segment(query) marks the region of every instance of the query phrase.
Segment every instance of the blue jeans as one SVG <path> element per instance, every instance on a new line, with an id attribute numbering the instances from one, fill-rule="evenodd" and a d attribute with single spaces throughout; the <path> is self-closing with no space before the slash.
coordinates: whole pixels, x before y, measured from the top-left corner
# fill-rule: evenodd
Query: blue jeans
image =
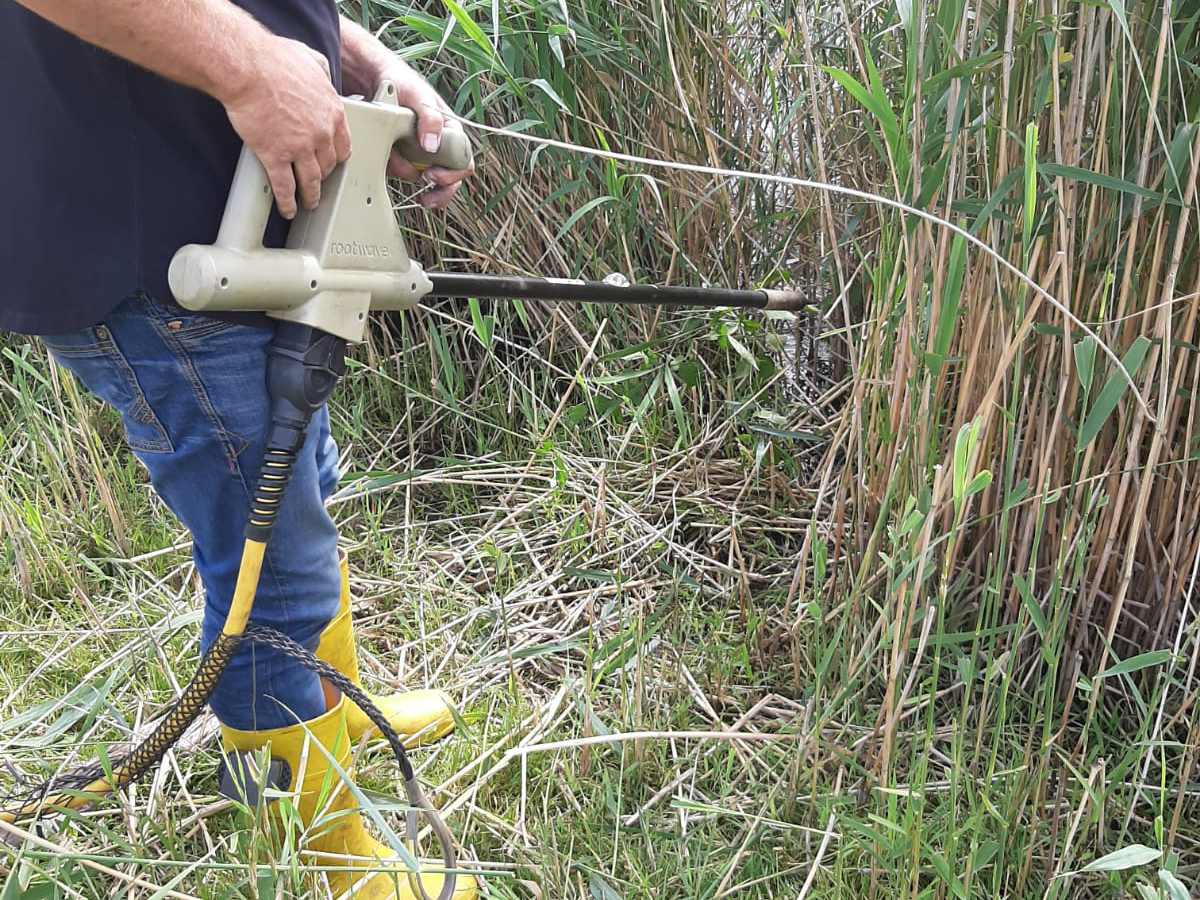
<path id="1" fill-rule="evenodd" d="M 232 597 L 243 546 L 243 532 L 264 451 L 269 418 L 264 372 L 272 328 L 234 324 L 179 311 L 140 293 L 127 298 L 97 326 L 67 334 L 41 336 L 57 362 L 122 415 L 127 442 L 148 471 L 155 490 L 192 534 L 194 562 L 207 592 L 201 644 L 206 648 L 222 627 Z M 337 483 L 336 448 L 330 436 L 327 410 L 322 409 L 313 419 L 267 549 L 251 621 L 277 629 L 313 650 L 339 606 L 340 590 L 336 529 L 323 504 Z M 210 703 L 220 722 L 241 730 L 263 730 L 310 720 L 326 711 L 320 678 L 280 652 L 247 642 L 221 679 Z"/>

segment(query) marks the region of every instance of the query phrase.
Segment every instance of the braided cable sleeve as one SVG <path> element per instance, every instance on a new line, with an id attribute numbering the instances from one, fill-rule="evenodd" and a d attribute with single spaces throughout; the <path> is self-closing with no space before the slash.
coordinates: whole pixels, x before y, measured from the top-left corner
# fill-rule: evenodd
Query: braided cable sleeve
<path id="1" fill-rule="evenodd" d="M 28 791 L 17 806 L 0 810 L 0 821 L 16 824 L 36 819 L 45 812 L 57 809 L 78 809 L 134 783 L 158 763 L 204 709 L 226 667 L 241 643 L 242 636 L 219 634 L 203 655 L 194 676 L 151 734 L 127 754 L 111 764 L 110 775 L 100 763 L 95 763 L 55 777 Z"/>

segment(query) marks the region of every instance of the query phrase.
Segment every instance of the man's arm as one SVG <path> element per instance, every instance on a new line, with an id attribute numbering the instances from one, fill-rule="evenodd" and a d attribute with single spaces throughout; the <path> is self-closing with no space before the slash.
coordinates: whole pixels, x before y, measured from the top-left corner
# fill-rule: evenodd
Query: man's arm
<path id="1" fill-rule="evenodd" d="M 321 180 L 350 153 L 350 141 L 341 101 L 331 84 L 325 58 L 302 43 L 272 34 L 242 9 L 227 0 L 17 0 L 27 8 L 77 36 L 156 73 L 209 94 L 223 104 L 233 127 L 264 164 L 281 213 L 288 219 L 295 215 L 297 186 L 304 206 L 314 208 L 319 200 Z"/>
<path id="2" fill-rule="evenodd" d="M 341 53 L 343 90 L 348 94 L 359 94 L 372 99 L 381 80 L 391 80 L 396 87 L 398 104 L 416 111 L 419 143 L 428 152 L 437 152 L 444 128 L 462 128 L 451 116 L 450 108 L 425 80 L 405 62 L 392 53 L 370 33 L 352 21 L 341 17 Z M 474 163 L 466 170 L 456 170 L 434 167 L 421 172 L 394 150 L 389 161 L 388 175 L 410 181 L 427 180 L 433 187 L 419 196 L 421 204 L 430 209 L 444 207 L 459 189 L 462 181 L 474 171 Z"/>

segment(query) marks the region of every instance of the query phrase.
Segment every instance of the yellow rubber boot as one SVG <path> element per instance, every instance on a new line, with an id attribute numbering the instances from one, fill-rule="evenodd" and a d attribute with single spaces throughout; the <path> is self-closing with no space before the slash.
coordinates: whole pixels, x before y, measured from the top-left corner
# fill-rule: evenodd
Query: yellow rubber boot
<path id="1" fill-rule="evenodd" d="M 369 694 L 407 746 L 415 746 L 437 740 L 453 731 L 452 700 L 444 692 L 433 690 L 418 690 L 387 695 Z M 336 669 L 357 685 L 361 686 L 356 646 L 351 615 L 351 598 L 346 554 L 339 550 L 339 564 L 341 572 L 341 601 L 339 612 L 322 633 L 316 656 Z M 346 723 L 349 735 L 354 740 L 377 731 L 365 714 L 352 703 L 347 703 Z"/>
<path id="2" fill-rule="evenodd" d="M 347 732 L 346 713 L 351 704 L 343 698 L 324 715 L 300 725 L 258 732 L 241 731 L 222 726 L 222 738 L 226 752 L 254 753 L 268 746 L 272 759 L 285 762 L 290 770 L 289 790 L 304 832 L 301 846 L 316 855 L 315 864 L 328 867 L 361 868 L 363 872 L 331 871 L 326 872 L 333 898 L 352 897 L 361 900 L 420 900 L 415 878 L 388 848 L 369 835 L 357 810 L 354 796 L 328 758 L 336 759 L 343 772 L 350 773 L 351 741 Z M 477 882 L 471 875 L 457 875 L 453 900 L 471 900 L 477 896 Z M 419 876 L 428 898 L 436 898 L 444 885 L 443 873 Z M 272 815 L 271 820 L 279 826 L 280 816 Z M 429 867 L 438 867 L 440 863 L 429 861 Z M 330 752 L 328 757 L 315 742 Z"/>

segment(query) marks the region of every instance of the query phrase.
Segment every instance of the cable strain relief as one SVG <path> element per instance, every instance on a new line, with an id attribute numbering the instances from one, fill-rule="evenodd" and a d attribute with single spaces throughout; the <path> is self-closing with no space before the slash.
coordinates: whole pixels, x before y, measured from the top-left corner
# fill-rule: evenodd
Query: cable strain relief
<path id="1" fill-rule="evenodd" d="M 294 458 L 299 452 L 303 446 L 305 441 L 309 422 L 298 417 L 286 417 L 280 414 L 280 410 L 275 409 L 267 436 L 267 454 L 284 453 Z"/>
<path id="2" fill-rule="evenodd" d="M 269 524 L 261 525 L 247 524 L 244 533 L 244 537 L 248 540 L 255 541 L 261 543 L 267 543 L 273 528 L 274 522 Z"/>

